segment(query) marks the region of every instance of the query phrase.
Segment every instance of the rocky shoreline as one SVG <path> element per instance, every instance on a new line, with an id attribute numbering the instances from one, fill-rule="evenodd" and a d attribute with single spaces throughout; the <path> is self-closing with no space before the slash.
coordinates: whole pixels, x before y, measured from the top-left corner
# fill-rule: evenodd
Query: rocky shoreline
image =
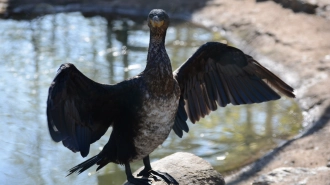
<path id="1" fill-rule="evenodd" d="M 330 181 L 330 146 L 330 84 L 329 80 L 330 64 L 330 20 L 329 15 L 330 3 L 320 0 L 312 2 L 317 3 L 315 12 L 298 11 L 293 8 L 273 1 L 237 0 L 230 1 L 222 0 L 199 1 L 177 0 L 171 2 L 139 0 L 139 4 L 132 0 L 124 3 L 120 1 L 96 1 L 95 6 L 89 4 L 51 5 L 43 3 L 37 7 L 32 5 L 34 13 L 39 14 L 63 11 L 76 11 L 85 10 L 85 13 L 106 13 L 120 13 L 134 16 L 142 13 L 146 15 L 151 8 L 162 8 L 168 11 L 172 17 L 188 20 L 225 34 L 233 43 L 254 56 L 260 62 L 280 76 L 296 89 L 297 100 L 303 112 L 305 129 L 302 133 L 274 150 L 256 162 L 225 178 L 227 184 L 293 184 L 297 183 L 327 185 Z M 30 3 L 20 7 L 8 6 L 12 9 L 1 13 L 5 18 L 28 11 L 32 11 Z M 0 5 L 7 2 L 3 0 Z M 104 7 L 99 9 L 96 5 Z"/>

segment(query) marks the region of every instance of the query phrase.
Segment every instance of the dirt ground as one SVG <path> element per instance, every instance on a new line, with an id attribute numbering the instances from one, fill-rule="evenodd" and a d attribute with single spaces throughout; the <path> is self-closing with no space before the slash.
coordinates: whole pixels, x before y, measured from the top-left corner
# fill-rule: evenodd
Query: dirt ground
<path id="1" fill-rule="evenodd" d="M 140 6 L 148 0 L 139 0 L 140 4 L 135 1 L 108 1 L 114 6 L 129 9 L 130 7 L 147 9 L 156 8 L 170 9 L 169 14 L 190 20 L 195 23 L 220 31 L 231 38 L 234 43 L 246 52 L 252 55 L 294 87 L 297 100 L 303 111 L 305 131 L 294 139 L 284 144 L 253 164 L 232 175 L 226 176 L 226 184 L 258 184 L 255 180 L 266 174 L 275 175 L 272 171 L 280 167 L 302 168 L 313 171 L 311 175 L 303 177 L 285 183 L 274 181 L 265 182 L 262 184 L 307 184 L 330 185 L 330 179 L 330 153 L 330 52 L 330 17 L 324 15 L 330 15 L 330 2 L 324 6 L 322 15 L 293 12 L 290 8 L 285 8 L 273 1 L 256 2 L 255 0 L 219 0 L 199 1 L 175 0 L 171 2 L 158 1 Z"/>
<path id="2" fill-rule="evenodd" d="M 193 18 L 194 22 L 202 22 L 209 27 L 220 27 L 232 36 L 240 38 L 244 38 L 246 43 L 241 44 L 243 49 L 264 55 L 274 61 L 267 66 L 276 72 L 295 87 L 298 101 L 302 109 L 305 118 L 304 125 L 307 125 L 306 130 L 300 136 L 274 151 L 270 155 L 266 156 L 252 165 L 245 168 L 238 173 L 226 177 L 227 184 L 250 184 L 262 174 L 266 174 L 279 167 L 301 167 L 309 169 L 314 169 L 329 166 L 330 160 L 330 83 L 329 79 L 330 63 L 330 20 L 320 16 L 303 13 L 294 13 L 291 9 L 286 9 L 272 1 L 261 2 L 257 3 L 252 0 L 231 1 L 219 0 L 215 0 L 210 2 L 207 6 L 194 13 Z M 330 170 L 323 172 L 319 172 L 307 179 L 305 184 L 330 184 Z M 300 180 L 296 180 L 296 182 L 292 181 L 286 184 L 296 184 Z M 269 184 L 282 184 L 280 183 L 273 183 L 269 182 Z M 262 56 L 259 62 L 263 62 Z"/>

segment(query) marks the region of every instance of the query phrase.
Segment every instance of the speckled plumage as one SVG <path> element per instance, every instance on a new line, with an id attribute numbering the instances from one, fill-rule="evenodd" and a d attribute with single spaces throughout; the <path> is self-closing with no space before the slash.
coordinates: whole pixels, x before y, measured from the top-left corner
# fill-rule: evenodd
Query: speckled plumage
<path id="1" fill-rule="evenodd" d="M 168 136 L 173 126 L 176 113 L 178 105 L 179 98 L 178 93 L 173 93 L 172 96 L 161 99 L 154 96 L 150 95 L 144 99 L 144 103 L 140 112 L 142 121 L 139 125 L 134 142 L 137 154 L 133 160 L 141 160 L 155 150 L 159 145 L 163 143 Z M 178 92 L 178 85 L 173 90 Z"/>

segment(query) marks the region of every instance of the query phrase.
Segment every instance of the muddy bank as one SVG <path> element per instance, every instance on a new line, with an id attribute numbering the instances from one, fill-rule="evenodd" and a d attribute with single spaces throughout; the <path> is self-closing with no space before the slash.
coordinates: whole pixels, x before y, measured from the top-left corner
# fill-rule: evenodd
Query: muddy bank
<path id="1" fill-rule="evenodd" d="M 23 13 L 32 9 L 40 13 L 67 11 L 82 11 L 86 13 L 108 12 L 135 15 L 146 15 L 153 8 L 162 8 L 168 11 L 171 16 L 185 19 L 221 32 L 226 35 L 237 45 L 246 52 L 251 54 L 290 84 L 294 86 L 296 90 L 297 99 L 304 113 L 304 123 L 306 127 L 303 133 L 273 151 L 263 158 L 239 172 L 226 177 L 227 184 L 249 184 L 260 179 L 260 175 L 266 175 L 281 167 L 286 167 L 298 173 L 300 168 L 316 172 L 307 177 L 303 172 L 300 176 L 302 180 L 306 179 L 306 184 L 328 184 L 330 177 L 327 173 L 322 173 L 316 170 L 327 166 L 330 160 L 330 99 L 330 84 L 329 80 L 330 64 L 330 24 L 326 17 L 315 14 L 299 13 L 293 11 L 289 8 L 285 8 L 280 4 L 272 1 L 256 2 L 252 0 L 228 1 L 222 0 L 198 1 L 178 0 L 169 2 L 139 0 L 139 4 L 134 1 L 95 1 L 94 6 L 87 4 L 82 5 L 77 3 L 63 4 L 50 4 L 40 3 L 36 6 L 29 4 L 16 8 L 9 3 L 12 13 Z M 277 180 L 272 184 L 281 184 Z M 246 39 L 241 41 L 241 37 Z"/>

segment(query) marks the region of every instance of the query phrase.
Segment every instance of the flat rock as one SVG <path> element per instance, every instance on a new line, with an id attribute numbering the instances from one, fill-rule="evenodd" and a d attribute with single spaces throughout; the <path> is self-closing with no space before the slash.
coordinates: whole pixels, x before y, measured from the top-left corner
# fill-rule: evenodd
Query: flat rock
<path id="1" fill-rule="evenodd" d="M 176 179 L 180 185 L 188 185 L 195 184 L 204 185 L 208 184 L 217 185 L 224 185 L 225 183 L 223 178 L 221 174 L 214 170 L 210 163 L 195 155 L 190 153 L 180 152 L 171 155 L 154 162 L 150 164 L 154 170 L 157 170 L 162 172 L 166 172 Z M 158 182 L 153 181 L 152 185 L 166 185 L 166 183 L 162 181 L 156 181 Z M 132 174 L 135 176 L 144 168 L 142 167 Z M 134 185 L 131 183 L 127 182 L 123 185 Z"/>

